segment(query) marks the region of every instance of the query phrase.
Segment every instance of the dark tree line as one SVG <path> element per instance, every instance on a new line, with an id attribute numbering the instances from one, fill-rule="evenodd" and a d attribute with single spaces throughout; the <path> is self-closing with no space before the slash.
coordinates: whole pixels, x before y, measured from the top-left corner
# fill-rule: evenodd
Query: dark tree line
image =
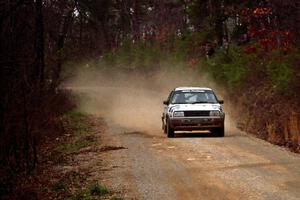
<path id="1" fill-rule="evenodd" d="M 11 0 L 9 1 L 1 1 L 0 6 L 0 88 L 1 92 L 0 105 L 0 183 L 4 184 L 18 173 L 29 172 L 35 168 L 38 160 L 38 142 L 48 134 L 47 130 L 58 125 L 55 120 L 63 110 L 58 106 L 65 102 L 63 94 L 58 89 L 60 78 L 60 71 L 62 63 L 62 50 L 67 31 L 65 19 L 62 13 L 69 6 L 68 3 L 59 1 L 25 0 Z M 50 23 L 54 22 L 50 28 Z M 61 25 L 62 29 L 57 28 Z"/>

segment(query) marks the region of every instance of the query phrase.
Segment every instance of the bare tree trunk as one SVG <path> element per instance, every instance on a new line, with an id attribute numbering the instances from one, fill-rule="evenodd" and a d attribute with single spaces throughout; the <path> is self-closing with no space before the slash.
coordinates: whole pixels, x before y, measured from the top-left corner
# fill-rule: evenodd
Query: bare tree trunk
<path id="1" fill-rule="evenodd" d="M 138 41 L 140 38 L 140 12 L 139 8 L 140 9 L 139 5 L 138 0 L 134 0 L 133 7 L 134 7 L 133 20 L 133 37 L 135 41 Z"/>
<path id="2" fill-rule="evenodd" d="M 19 131 L 24 132 L 24 133 L 23 137 L 21 137 L 23 141 L 24 145 L 22 150 L 23 156 L 25 160 L 25 168 L 28 174 L 30 171 L 31 160 L 30 149 L 30 144 L 31 136 L 29 128 L 28 115 L 27 101 L 25 89 L 24 87 L 22 93 L 23 99 L 23 123 L 24 129 Z"/>
<path id="3" fill-rule="evenodd" d="M 208 5 L 209 15 L 211 18 L 214 14 L 213 11 L 214 13 L 213 9 L 213 5 L 212 0 L 208 0 Z"/>
<path id="4" fill-rule="evenodd" d="M 130 1 L 126 0 L 117 0 L 118 3 L 120 7 L 120 11 L 122 18 L 121 17 L 122 23 L 121 22 L 122 28 L 122 30 L 120 30 L 119 35 L 119 41 L 122 41 L 123 38 L 127 36 L 126 35 L 132 31 L 131 27 L 132 28 L 133 27 L 132 23 L 132 19 L 130 15 L 130 11 L 129 9 L 130 5 Z"/>
<path id="5" fill-rule="evenodd" d="M 80 18 L 79 21 L 80 19 L 79 24 L 79 46 L 83 45 L 82 44 L 82 39 L 83 25 L 83 17 L 81 12 L 80 14 Z"/>
<path id="6" fill-rule="evenodd" d="M 105 46 L 107 50 L 110 50 L 111 48 L 111 42 L 107 29 L 105 25 L 105 23 L 102 19 L 100 22 L 100 24 L 104 38 L 105 38 Z"/>
<path id="7" fill-rule="evenodd" d="M 36 27 L 35 46 L 35 69 L 34 80 L 40 80 L 38 81 L 42 84 L 44 81 L 44 70 L 45 66 L 44 57 L 44 31 L 43 16 L 42 9 L 43 5 L 42 4 L 42 0 L 36 0 L 35 4 L 36 12 Z"/>
<path id="8" fill-rule="evenodd" d="M 66 36 L 67 33 L 69 28 L 73 10 L 73 8 L 66 8 L 64 11 L 60 25 L 59 30 L 57 45 L 57 67 L 54 72 L 54 85 L 52 86 L 56 87 L 58 83 L 60 78 L 60 74 L 62 69 L 62 51 L 63 49 Z"/>

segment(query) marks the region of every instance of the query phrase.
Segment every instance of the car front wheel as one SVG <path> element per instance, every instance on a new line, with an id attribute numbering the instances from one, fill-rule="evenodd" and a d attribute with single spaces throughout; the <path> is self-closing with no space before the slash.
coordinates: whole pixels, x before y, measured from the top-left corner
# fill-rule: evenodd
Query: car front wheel
<path id="1" fill-rule="evenodd" d="M 211 129 L 212 134 L 216 137 L 224 137 L 224 127 L 219 127 L 221 128 L 214 128 L 212 131 Z"/>
<path id="2" fill-rule="evenodd" d="M 174 129 L 170 127 L 170 125 L 168 121 L 167 123 L 167 128 L 166 126 L 167 135 L 169 138 L 173 138 L 175 133 L 174 134 Z"/>

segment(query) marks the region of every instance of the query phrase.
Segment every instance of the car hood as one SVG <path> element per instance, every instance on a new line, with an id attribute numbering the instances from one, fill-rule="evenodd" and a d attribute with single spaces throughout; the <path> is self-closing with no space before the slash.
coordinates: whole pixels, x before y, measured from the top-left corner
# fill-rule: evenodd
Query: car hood
<path id="1" fill-rule="evenodd" d="M 210 104 L 204 103 L 206 104 L 170 104 L 169 107 L 169 112 L 180 111 L 195 111 L 212 110 L 220 110 L 221 108 L 220 104 Z"/>

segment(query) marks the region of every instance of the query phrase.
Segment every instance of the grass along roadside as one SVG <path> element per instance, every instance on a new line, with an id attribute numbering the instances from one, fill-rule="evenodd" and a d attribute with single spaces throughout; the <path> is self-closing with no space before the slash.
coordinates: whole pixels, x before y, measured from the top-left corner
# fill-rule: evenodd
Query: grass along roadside
<path id="1" fill-rule="evenodd" d="M 107 188 L 96 183 L 88 185 L 85 189 L 83 189 L 78 191 L 74 194 L 71 196 L 66 198 L 65 200 L 88 200 L 99 199 L 99 198 L 104 196 L 110 193 L 110 192 Z M 110 198 L 112 199 L 116 198 L 114 197 Z"/>
<path id="2" fill-rule="evenodd" d="M 90 121 L 87 115 L 77 111 L 71 111 L 67 113 L 66 113 L 63 118 L 64 129 L 68 132 L 72 132 L 73 136 L 71 141 L 61 145 L 56 148 L 57 151 L 66 154 L 70 154 L 75 153 L 79 151 L 84 148 L 93 146 L 97 144 L 94 131 L 95 131 L 93 125 Z"/>

